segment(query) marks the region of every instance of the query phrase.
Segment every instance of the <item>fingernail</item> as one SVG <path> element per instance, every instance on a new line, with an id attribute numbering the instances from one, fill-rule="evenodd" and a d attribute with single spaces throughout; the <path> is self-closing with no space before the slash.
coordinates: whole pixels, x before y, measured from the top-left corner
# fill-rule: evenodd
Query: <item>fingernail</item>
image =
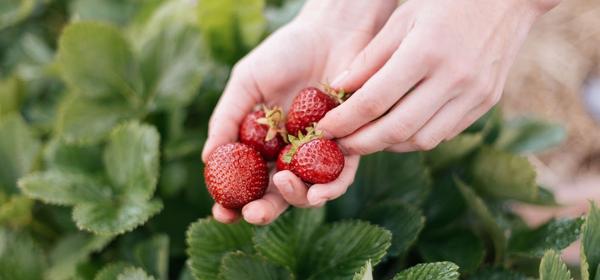
<path id="1" fill-rule="evenodd" d="M 255 210 L 253 211 L 245 211 L 244 216 L 247 221 L 251 223 L 258 223 L 263 222 L 264 218 L 263 212 L 262 214 L 261 211 Z"/>
<path id="2" fill-rule="evenodd" d="M 310 192 L 310 190 L 307 196 L 309 202 L 311 206 L 315 206 L 320 204 L 327 200 L 326 199 L 317 193 L 316 195 L 315 192 Z"/>
<path id="3" fill-rule="evenodd" d="M 349 73 L 349 70 L 346 70 L 340 74 L 332 81 L 331 86 L 332 87 L 337 89 L 344 80 Z"/>
<path id="4" fill-rule="evenodd" d="M 287 181 L 283 183 L 282 187 L 286 193 L 291 194 L 295 191 L 294 190 L 292 186 L 291 182 Z"/>

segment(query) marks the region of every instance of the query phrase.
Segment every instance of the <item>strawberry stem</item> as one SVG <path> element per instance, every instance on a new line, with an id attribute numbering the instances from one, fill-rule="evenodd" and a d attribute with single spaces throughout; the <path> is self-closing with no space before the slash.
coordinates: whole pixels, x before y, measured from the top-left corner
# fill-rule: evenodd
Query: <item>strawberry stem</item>
<path id="1" fill-rule="evenodd" d="M 262 105 L 262 109 L 265 114 L 265 117 L 257 119 L 257 123 L 263 125 L 268 125 L 269 129 L 265 138 L 265 141 L 269 141 L 277 136 L 277 134 L 281 134 L 282 138 L 285 140 L 286 133 L 285 129 L 280 126 L 284 121 L 284 116 L 282 108 L 278 106 L 275 106 L 269 109 L 266 105 Z"/>
<path id="2" fill-rule="evenodd" d="M 306 135 L 304 135 L 301 130 L 298 134 L 298 138 L 292 135 L 288 135 L 289 142 L 292 146 L 286 154 L 284 154 L 282 160 L 286 163 L 290 163 L 293 156 L 302 145 L 311 141 L 322 138 L 322 131 L 316 130 L 314 126 L 306 128 Z"/>
<path id="3" fill-rule="evenodd" d="M 349 96 L 345 91 L 343 88 L 337 90 L 331 87 L 329 84 L 325 83 L 321 83 L 325 92 L 326 93 L 330 95 L 340 104 L 344 102 Z"/>

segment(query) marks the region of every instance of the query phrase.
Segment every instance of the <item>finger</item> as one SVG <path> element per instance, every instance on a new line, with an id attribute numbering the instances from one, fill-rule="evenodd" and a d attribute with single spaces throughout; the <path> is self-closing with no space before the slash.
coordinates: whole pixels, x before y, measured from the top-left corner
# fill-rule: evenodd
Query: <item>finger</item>
<path id="1" fill-rule="evenodd" d="M 333 81 L 331 85 L 333 88 L 340 89 L 350 92 L 354 92 L 359 88 L 388 61 L 411 28 L 413 21 L 409 19 L 407 11 L 404 6 L 397 9 L 379 32 L 359 54 L 353 60 L 347 70 L 338 75 Z"/>
<path id="2" fill-rule="evenodd" d="M 427 59 L 419 49 L 418 40 L 412 38 L 409 34 L 405 41 L 380 70 L 376 73 L 357 91 L 347 100 L 339 106 L 328 112 L 318 124 L 317 129 L 324 131 L 325 135 L 336 138 L 347 136 L 366 124 L 378 118 L 386 112 L 412 88 L 424 78 L 430 68 L 430 64 L 426 63 Z"/>
<path id="3" fill-rule="evenodd" d="M 366 125 L 356 132 L 349 136 L 339 140 L 339 144 L 350 154 L 356 154 L 363 155 L 372 153 L 383 150 L 393 145 L 405 142 L 409 139 L 449 100 L 455 97 L 458 94 L 447 90 L 448 86 L 444 79 L 437 79 L 433 78 L 426 81 L 405 97 L 397 104 L 383 117 Z"/>
<path id="4" fill-rule="evenodd" d="M 307 192 L 308 188 L 304 182 L 294 174 L 291 171 L 285 170 L 276 173 L 273 177 L 273 181 L 275 185 L 283 197 L 288 203 L 297 207 L 308 207 Z"/>
<path id="5" fill-rule="evenodd" d="M 209 154 L 217 147 L 224 144 L 237 141 L 239 125 L 242 121 L 246 114 L 250 112 L 255 105 L 261 103 L 260 93 L 246 67 L 243 63 L 233 71 L 230 79 L 210 119 L 208 137 L 204 146 L 202 154 L 202 158 L 205 163 L 208 158 Z"/>
<path id="6" fill-rule="evenodd" d="M 311 186 L 308 191 L 307 196 L 310 205 L 314 207 L 318 207 L 324 203 L 325 201 L 332 200 L 339 197 L 345 193 L 349 186 L 353 183 L 359 163 L 360 157 L 356 155 L 345 157 L 345 163 L 344 168 L 337 179 L 331 182 L 324 184 L 316 184 Z"/>
<path id="7" fill-rule="evenodd" d="M 213 217 L 219 222 L 227 224 L 232 223 L 238 220 L 239 218 L 239 214 L 236 210 L 228 209 L 217 203 L 215 203 L 212 208 Z"/>
<path id="8" fill-rule="evenodd" d="M 436 147 L 452 133 L 454 128 L 468 113 L 473 108 L 468 95 L 463 95 L 451 100 L 447 103 L 428 121 L 426 125 L 417 132 L 409 141 L 414 144 L 416 150 L 427 151 Z"/>
<path id="9" fill-rule="evenodd" d="M 469 111 L 463 118 L 452 130 L 446 138 L 447 141 L 455 137 L 466 129 L 491 109 L 499 100 L 501 96 L 501 92 L 492 95 L 485 99 L 484 102 Z"/>
<path id="10" fill-rule="evenodd" d="M 445 140 L 449 140 L 452 139 L 469 127 L 471 125 L 485 114 L 489 109 L 482 106 L 480 106 L 470 111 L 452 130 L 446 138 Z"/>
<path id="11" fill-rule="evenodd" d="M 251 202 L 246 205 L 242 208 L 242 214 L 245 220 L 249 223 L 257 225 L 263 225 L 268 224 L 275 220 L 278 216 L 286 210 L 289 205 L 277 191 L 276 189 L 272 189 L 265 194 L 262 198 Z"/>

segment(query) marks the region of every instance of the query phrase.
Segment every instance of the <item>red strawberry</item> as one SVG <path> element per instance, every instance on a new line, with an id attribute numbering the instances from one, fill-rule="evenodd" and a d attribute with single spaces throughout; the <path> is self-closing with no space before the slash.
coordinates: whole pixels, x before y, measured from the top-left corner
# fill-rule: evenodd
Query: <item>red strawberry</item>
<path id="1" fill-rule="evenodd" d="M 293 145 L 288 152 L 283 158 L 283 162 L 289 162 L 289 169 L 305 182 L 314 184 L 317 183 L 327 183 L 336 179 L 342 171 L 345 162 L 343 154 L 337 144 L 332 140 L 321 138 L 320 133 L 315 132 L 312 128 L 308 128 L 308 134 L 304 137 L 300 132 L 299 139 L 290 135 L 290 141 Z"/>
<path id="2" fill-rule="evenodd" d="M 286 126 L 287 132 L 292 135 L 296 135 L 300 132 L 306 133 L 306 129 L 323 118 L 326 113 L 337 106 L 342 102 L 345 93 L 342 91 L 338 93 L 326 87 L 326 93 L 314 87 L 309 87 L 300 91 L 298 95 L 294 99 L 288 112 Z"/>
<path id="3" fill-rule="evenodd" d="M 285 146 L 280 152 L 276 162 L 277 171 L 288 170 L 290 169 L 289 164 L 290 163 L 286 162 L 285 157 L 286 155 L 292 147 L 292 146 L 293 145 L 289 144 Z"/>
<path id="4" fill-rule="evenodd" d="M 262 110 L 255 111 L 247 115 L 240 126 L 239 134 L 239 138 L 241 142 L 250 146 L 259 151 L 266 160 L 272 160 L 276 158 L 280 150 L 285 144 L 284 140 L 281 134 L 283 130 L 280 127 L 280 123 L 283 119 L 283 112 L 278 106 L 271 109 L 263 106 Z"/>
<path id="5" fill-rule="evenodd" d="M 240 143 L 230 143 L 218 147 L 210 154 L 204 170 L 204 177 L 208 191 L 216 202 L 227 208 L 234 209 L 238 209 L 242 207 L 246 204 L 263 196 L 267 188 L 269 180 L 267 164 L 261 156 L 259 152 L 247 145 Z"/>

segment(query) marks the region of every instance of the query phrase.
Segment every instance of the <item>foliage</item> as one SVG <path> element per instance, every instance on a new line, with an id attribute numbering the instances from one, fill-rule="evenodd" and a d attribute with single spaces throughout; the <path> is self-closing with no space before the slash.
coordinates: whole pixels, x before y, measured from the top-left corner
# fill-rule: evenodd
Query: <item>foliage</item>
<path id="1" fill-rule="evenodd" d="M 537 153 L 560 142 L 565 132 L 555 125 L 528 118 L 504 122 L 498 109 L 489 113 L 461 135 L 429 152 L 402 154 L 380 153 L 363 157 L 355 182 L 345 195 L 321 209 L 290 209 L 271 225 L 259 227 L 241 222 L 225 226 L 208 217 L 212 203 L 203 185 L 200 152 L 206 136 L 208 118 L 223 89 L 232 65 L 275 29 L 291 19 L 301 6 L 303 0 L 204 0 L 200 1 L 178 0 L 25 0 L 0 3 L 0 228 L 0 279 L 416 279 L 552 279 L 570 279 L 572 274 L 560 258 L 559 251 L 581 237 L 582 243 L 581 279 L 586 280 L 600 279 L 600 211 L 593 204 L 587 217 L 564 220 L 551 220 L 537 228 L 528 228 L 508 207 L 514 202 L 556 206 L 552 193 L 536 184 L 535 169 L 521 153 Z M 522 269 L 533 262 L 540 270 Z"/>

